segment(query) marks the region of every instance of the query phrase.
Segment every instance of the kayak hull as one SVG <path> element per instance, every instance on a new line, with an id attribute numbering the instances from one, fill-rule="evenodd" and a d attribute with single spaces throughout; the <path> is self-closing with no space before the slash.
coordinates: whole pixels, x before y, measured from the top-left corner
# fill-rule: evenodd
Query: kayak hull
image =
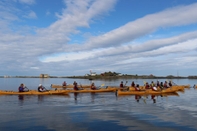
<path id="1" fill-rule="evenodd" d="M 96 93 L 109 92 L 113 92 L 116 90 L 112 89 L 100 89 L 94 90 L 88 89 L 85 89 L 81 90 L 67 90 L 68 92 L 73 93 Z"/>
<path id="2" fill-rule="evenodd" d="M 171 86 L 173 87 L 165 88 L 165 90 L 171 89 L 170 90 L 183 91 L 184 91 L 185 87 L 183 86 Z M 145 89 L 145 87 L 144 86 L 140 86 L 140 90 L 152 90 L 150 89 Z M 129 90 L 131 91 L 135 91 L 135 88 L 134 87 L 130 87 Z M 162 89 L 158 88 L 156 89 L 160 90 Z"/>
<path id="3" fill-rule="evenodd" d="M 59 95 L 68 94 L 68 91 L 63 90 L 51 91 L 40 92 L 33 90 L 27 92 L 23 92 L 9 91 L 0 91 L 0 95 Z"/>
<path id="4" fill-rule="evenodd" d="M 73 88 L 75 86 L 71 84 L 70 84 L 66 86 L 59 85 L 55 84 L 51 84 L 51 88 Z M 79 87 L 86 88 L 90 88 L 90 85 L 79 85 Z"/>
<path id="5" fill-rule="evenodd" d="M 155 91 L 150 90 L 142 91 L 122 91 L 118 90 L 117 93 L 117 95 L 157 95 L 171 93 L 176 93 L 176 90 L 169 90 Z"/>

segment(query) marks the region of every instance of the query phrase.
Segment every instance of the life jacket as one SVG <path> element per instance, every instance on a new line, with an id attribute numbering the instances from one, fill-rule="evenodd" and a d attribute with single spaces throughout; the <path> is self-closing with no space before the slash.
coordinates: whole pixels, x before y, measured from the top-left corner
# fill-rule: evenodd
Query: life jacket
<path id="1" fill-rule="evenodd" d="M 121 82 L 120 87 L 123 87 L 123 84 Z"/>
<path id="2" fill-rule="evenodd" d="M 135 91 L 140 91 L 139 87 L 135 87 Z"/>
<path id="3" fill-rule="evenodd" d="M 74 89 L 73 87 L 74 90 L 79 90 L 77 86 L 78 85 L 74 85 Z"/>
<path id="4" fill-rule="evenodd" d="M 62 85 L 62 86 L 66 86 L 67 85 L 65 81 Z"/>
<path id="5" fill-rule="evenodd" d="M 145 87 L 147 89 L 149 89 L 149 85 L 147 83 Z"/>
<path id="6" fill-rule="evenodd" d="M 91 89 L 94 90 L 96 90 L 96 87 L 93 85 L 91 85 Z"/>
<path id="7" fill-rule="evenodd" d="M 152 87 L 153 92 L 154 91 L 157 91 L 157 88 L 156 87 Z"/>
<path id="8" fill-rule="evenodd" d="M 18 89 L 19 92 L 23 92 L 23 87 L 20 86 Z"/>
<path id="9" fill-rule="evenodd" d="M 43 90 L 42 86 L 39 86 L 38 88 L 38 92 L 42 92 Z"/>

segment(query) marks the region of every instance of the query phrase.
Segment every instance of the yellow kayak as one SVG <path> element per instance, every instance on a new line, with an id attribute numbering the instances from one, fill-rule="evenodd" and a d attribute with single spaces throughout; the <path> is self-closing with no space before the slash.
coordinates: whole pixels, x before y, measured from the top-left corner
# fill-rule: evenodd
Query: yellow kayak
<path id="1" fill-rule="evenodd" d="M 103 88 L 101 89 L 94 90 L 90 89 L 76 90 L 67 90 L 68 92 L 73 93 L 95 93 L 108 92 L 113 92 L 116 90 L 112 89 L 107 89 Z"/>
<path id="2" fill-rule="evenodd" d="M 64 90 L 60 90 L 54 91 L 52 90 L 43 92 L 39 92 L 35 90 L 31 90 L 27 92 L 23 92 L 11 91 L 0 91 L 0 95 L 57 95 L 68 94 L 68 91 Z"/>
<path id="3" fill-rule="evenodd" d="M 183 86 L 173 86 L 171 87 L 165 89 L 167 89 L 179 91 L 184 91 L 185 87 Z M 140 86 L 140 90 L 153 90 L 151 89 L 145 89 L 145 87 L 144 86 Z M 135 91 L 135 88 L 133 87 L 129 87 L 130 92 L 131 91 Z M 160 90 L 162 89 L 158 88 L 156 89 Z"/>
<path id="4" fill-rule="evenodd" d="M 75 86 L 71 84 L 70 84 L 66 86 L 64 86 L 56 84 L 51 84 L 51 88 L 73 88 Z M 79 85 L 80 87 L 85 88 L 90 88 L 90 85 Z"/>
<path id="5" fill-rule="evenodd" d="M 152 95 L 156 94 L 154 95 L 160 94 L 171 93 L 176 92 L 176 90 L 172 90 L 168 89 L 170 90 L 155 91 L 150 90 L 142 91 L 122 91 L 118 90 L 117 93 L 117 95 Z"/>

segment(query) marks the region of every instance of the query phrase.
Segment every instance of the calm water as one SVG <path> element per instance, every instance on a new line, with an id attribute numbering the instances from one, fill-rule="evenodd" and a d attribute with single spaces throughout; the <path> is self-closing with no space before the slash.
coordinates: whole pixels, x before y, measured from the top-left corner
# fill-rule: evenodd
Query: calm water
<path id="1" fill-rule="evenodd" d="M 186 89 L 185 92 L 179 92 L 179 96 L 156 96 L 153 101 L 150 96 L 142 97 L 138 101 L 136 96 L 120 96 L 116 97 L 115 93 L 101 93 L 97 94 L 91 93 L 76 94 L 72 93 L 70 95 L 52 96 L 38 96 L 28 95 L 24 96 L 12 95 L 0 95 L 0 131 L 21 131 L 25 130 L 34 131 L 38 130 L 47 131 L 100 131 L 121 131 L 128 130 L 135 131 L 144 130 L 151 131 L 156 130 L 179 131 L 197 130 L 197 89 L 190 88 L 192 89 Z M 49 89 L 51 84 L 61 84 L 64 80 L 71 84 L 74 80 L 82 84 L 89 84 L 90 80 L 72 79 L 65 79 L 55 78 L 51 79 L 25 78 L 0 78 L 1 85 L 0 90 L 17 90 L 20 83 L 24 83 L 30 89 L 37 89 L 38 84 L 42 84 Z M 116 85 L 118 86 L 121 80 L 110 81 L 93 81 L 98 85 L 104 84 L 107 85 Z M 192 85 L 197 84 L 197 80 L 190 80 L 186 79 L 180 80 L 174 80 L 174 82 L 178 84 L 188 84 Z M 141 85 L 145 81 L 149 82 L 153 80 L 133 80 L 127 79 L 129 86 L 132 80 Z M 165 81 L 164 79 L 159 81 Z"/>

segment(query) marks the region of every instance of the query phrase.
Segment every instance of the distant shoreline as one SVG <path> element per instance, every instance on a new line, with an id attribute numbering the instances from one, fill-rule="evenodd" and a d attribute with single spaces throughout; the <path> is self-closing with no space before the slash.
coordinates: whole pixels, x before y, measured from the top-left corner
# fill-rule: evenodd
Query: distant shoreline
<path id="1" fill-rule="evenodd" d="M 4 76 L 0 76 L 0 78 L 66 78 L 81 79 L 87 79 L 91 80 L 100 79 L 197 79 L 197 76 L 189 76 L 185 77 L 181 76 L 171 76 L 173 75 L 167 76 L 157 76 L 143 75 L 139 76 L 135 75 L 130 75 L 114 76 L 105 76 L 97 75 L 95 76 L 50 76 L 46 77 L 34 76 L 6 76 L 6 77 Z"/>

